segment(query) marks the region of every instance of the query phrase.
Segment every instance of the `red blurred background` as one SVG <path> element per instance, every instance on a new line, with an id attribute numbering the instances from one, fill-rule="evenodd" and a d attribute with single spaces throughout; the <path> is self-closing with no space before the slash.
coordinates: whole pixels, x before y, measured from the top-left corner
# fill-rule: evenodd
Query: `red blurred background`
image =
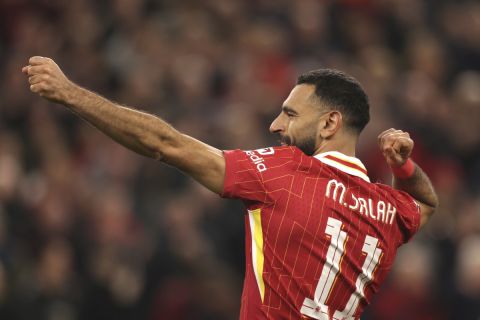
<path id="1" fill-rule="evenodd" d="M 429 225 L 401 250 L 391 276 L 362 320 L 480 319 L 480 57 L 480 5 L 479 1 L 353 0 L 343 1 L 289 0 L 119 0 L 97 1 L 73 0 L 0 0 L 0 319 L 37 319 L 41 320 L 112 319 L 237 319 L 244 268 L 243 215 L 241 204 L 219 199 L 174 170 L 138 156 L 114 143 L 70 113 L 31 94 L 20 70 L 32 54 L 53 57 L 73 80 L 112 99 L 161 116 L 181 130 L 219 148 L 257 148 L 277 143 L 267 129 L 300 72 L 321 67 L 341 69 L 353 75 L 361 82 L 370 96 L 372 121 L 362 135 L 359 150 L 373 180 L 389 183 L 389 173 L 377 148 L 376 135 L 387 128 L 394 127 L 409 131 L 416 142 L 414 158 L 432 178 L 442 204 Z"/>

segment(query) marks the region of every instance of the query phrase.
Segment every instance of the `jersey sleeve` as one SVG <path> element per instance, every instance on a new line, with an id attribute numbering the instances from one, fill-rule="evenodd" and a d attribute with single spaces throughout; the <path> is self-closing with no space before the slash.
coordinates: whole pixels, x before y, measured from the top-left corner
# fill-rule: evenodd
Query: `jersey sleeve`
<path id="1" fill-rule="evenodd" d="M 247 201 L 264 202 L 268 199 L 268 192 L 265 180 L 279 174 L 285 169 L 285 165 L 288 165 L 294 157 L 294 150 L 290 147 L 272 147 L 261 149 L 244 151 L 242 150 L 234 150 L 224 151 L 226 166 L 225 170 L 224 187 L 221 196 L 225 198 L 230 198 L 239 199 Z"/>
<path id="2" fill-rule="evenodd" d="M 408 242 L 419 229 L 421 217 L 420 208 L 413 198 L 407 193 L 403 191 L 395 190 L 395 199 L 396 205 L 398 212 L 398 221 L 400 229 L 403 235 L 403 243 Z"/>

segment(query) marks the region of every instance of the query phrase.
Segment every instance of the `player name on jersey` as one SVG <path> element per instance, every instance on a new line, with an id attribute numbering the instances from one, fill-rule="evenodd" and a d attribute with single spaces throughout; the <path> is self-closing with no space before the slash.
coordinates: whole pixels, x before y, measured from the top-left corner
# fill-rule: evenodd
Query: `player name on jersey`
<path id="1" fill-rule="evenodd" d="M 349 209 L 376 221 L 392 225 L 394 220 L 397 210 L 390 202 L 385 202 L 381 200 L 375 201 L 370 198 L 363 198 L 348 190 L 344 184 L 333 179 L 327 183 L 325 194 L 327 198 L 329 198 L 343 206 Z"/>

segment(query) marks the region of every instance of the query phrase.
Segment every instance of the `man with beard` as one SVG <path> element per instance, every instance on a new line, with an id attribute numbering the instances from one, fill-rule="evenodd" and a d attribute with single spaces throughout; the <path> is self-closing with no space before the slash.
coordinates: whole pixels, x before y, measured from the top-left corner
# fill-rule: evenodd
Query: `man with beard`
<path id="1" fill-rule="evenodd" d="M 224 197 L 241 199 L 246 204 L 247 262 L 240 318 L 245 319 L 358 319 L 391 268 L 398 247 L 409 240 L 428 219 L 438 204 L 437 197 L 427 176 L 409 157 L 414 146 L 407 132 L 389 129 L 379 135 L 379 146 L 394 175 L 393 187 L 370 182 L 364 164 L 354 156 L 358 135 L 369 121 L 369 106 L 367 97 L 360 85 L 355 79 L 339 71 L 327 69 L 312 71 L 302 75 L 282 106 L 281 112 L 271 124 L 270 131 L 280 135 L 282 146 L 246 151 L 222 151 L 181 133 L 158 117 L 116 104 L 71 82 L 50 58 L 32 57 L 22 71 L 27 74 L 31 90 L 45 98 L 63 105 L 121 144 L 141 154 L 177 167 L 212 191 Z"/>

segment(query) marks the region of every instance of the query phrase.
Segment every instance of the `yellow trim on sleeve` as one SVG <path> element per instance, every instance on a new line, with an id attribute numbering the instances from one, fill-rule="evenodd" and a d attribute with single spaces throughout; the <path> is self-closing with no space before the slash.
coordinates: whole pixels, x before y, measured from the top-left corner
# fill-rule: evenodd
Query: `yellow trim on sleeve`
<path id="1" fill-rule="evenodd" d="M 249 211 L 250 225 L 252 237 L 252 260 L 254 271 L 259 289 L 262 302 L 263 304 L 265 288 L 263 277 L 264 258 L 263 245 L 263 233 L 261 219 L 261 209 L 254 209 L 256 210 Z"/>

